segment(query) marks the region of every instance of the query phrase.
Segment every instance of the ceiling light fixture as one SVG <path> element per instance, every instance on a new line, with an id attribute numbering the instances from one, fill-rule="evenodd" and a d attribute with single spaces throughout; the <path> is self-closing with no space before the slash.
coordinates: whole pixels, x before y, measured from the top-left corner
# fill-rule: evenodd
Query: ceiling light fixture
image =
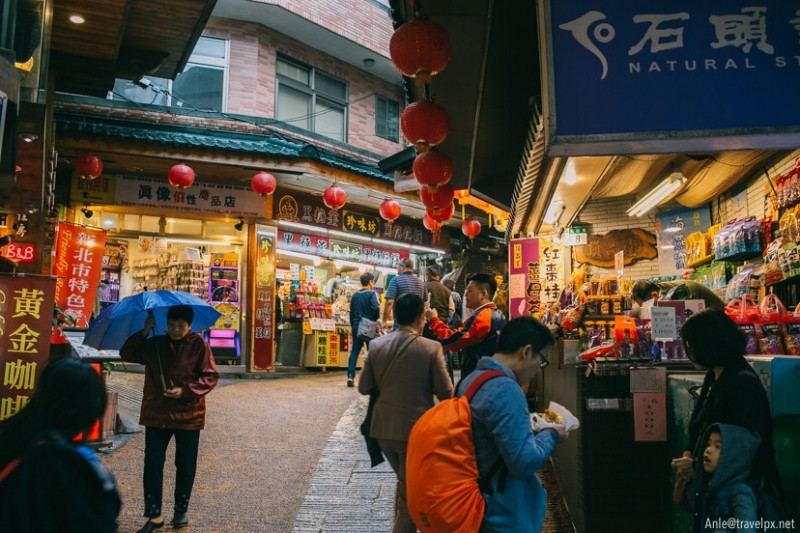
<path id="1" fill-rule="evenodd" d="M 93 211 L 88 208 L 88 206 L 81 208 L 81 212 L 83 213 L 84 217 L 88 219 L 93 217 L 94 213 Z"/>
<path id="2" fill-rule="evenodd" d="M 73 14 L 68 17 L 68 19 L 71 23 L 76 24 L 82 24 L 86 22 L 86 19 L 81 15 L 77 14 Z"/>
<path id="3" fill-rule="evenodd" d="M 664 201 L 672 197 L 687 181 L 686 177 L 679 173 L 674 173 L 669 176 L 657 186 L 645 195 L 630 208 L 626 211 L 629 216 L 634 216 L 639 217 L 645 214 Z"/>
<path id="4" fill-rule="evenodd" d="M 543 219 L 544 222 L 551 225 L 555 225 L 558 221 L 566 208 L 564 201 L 560 200 L 553 200 L 550 205 Z"/>

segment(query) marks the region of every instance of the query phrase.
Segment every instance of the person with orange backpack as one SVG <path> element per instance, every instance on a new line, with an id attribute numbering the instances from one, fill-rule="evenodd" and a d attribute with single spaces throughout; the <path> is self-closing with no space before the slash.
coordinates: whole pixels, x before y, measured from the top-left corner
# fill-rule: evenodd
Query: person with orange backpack
<path id="1" fill-rule="evenodd" d="M 548 362 L 544 353 L 555 342 L 547 327 L 529 316 L 509 321 L 500 332 L 497 351 L 492 357 L 483 357 L 478 361 L 476 370 L 458 384 L 454 398 L 444 401 L 422 415 L 412 429 L 408 442 L 406 468 L 407 496 L 409 513 L 421 533 L 524 533 L 541 531 L 545 516 L 546 494 L 536 472 L 544 465 L 557 443 L 567 437 L 565 425 L 553 423 L 535 435 L 523 389 Z"/>

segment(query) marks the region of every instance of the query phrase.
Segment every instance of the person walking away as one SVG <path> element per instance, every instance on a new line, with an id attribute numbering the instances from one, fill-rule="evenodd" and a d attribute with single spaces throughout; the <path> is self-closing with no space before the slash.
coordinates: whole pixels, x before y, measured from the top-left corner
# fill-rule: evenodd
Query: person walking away
<path id="1" fill-rule="evenodd" d="M 708 309 L 689 318 L 680 330 L 687 356 L 696 368 L 707 370 L 698 399 L 690 418 L 688 444 L 681 457 L 672 460 L 672 467 L 677 469 L 676 483 L 688 483 L 694 478 L 694 461 L 700 460 L 705 442 L 701 438 L 713 423 L 729 424 L 743 427 L 757 434 L 760 441 L 754 456 L 750 477 L 751 485 L 764 483 L 773 496 L 785 502 L 783 487 L 775 459 L 771 411 L 766 392 L 758 376 L 744 357 L 746 342 L 744 335 L 733 321 L 721 310 Z"/>
<path id="2" fill-rule="evenodd" d="M 486 381 L 470 401 L 474 445 L 480 479 L 489 484 L 489 493 L 484 494 L 486 505 L 480 533 L 513 533 L 540 532 L 544 521 L 546 505 L 546 493 L 536 473 L 546 462 L 557 443 L 568 436 L 564 424 L 554 424 L 534 435 L 526 398 L 522 388 L 532 381 L 540 370 L 550 364 L 544 354 L 555 342 L 547 327 L 531 317 L 520 317 L 509 321 L 500 332 L 496 353 L 492 356 L 480 358 L 474 371 L 460 381 L 456 391 L 457 396 L 462 396 L 477 377 L 488 370 L 499 370 L 512 379 L 497 378 Z"/>
<path id="3" fill-rule="evenodd" d="M 38 379 L 35 392 L 26 406 L 14 416 L 0 423 L 0 531 L 15 532 L 68 533 L 74 532 L 113 533 L 118 532 L 117 519 L 122 506 L 115 479 L 104 467 L 91 449 L 74 441 L 75 436 L 89 431 L 92 426 L 106 411 L 107 393 L 101 376 L 90 366 L 75 359 L 62 359 L 47 364 Z"/>
<path id="4" fill-rule="evenodd" d="M 405 474 L 406 453 L 408 436 L 414 424 L 422 414 L 434 405 L 434 396 L 442 401 L 452 395 L 452 384 L 446 371 L 441 344 L 437 342 L 420 336 L 425 323 L 424 302 L 417 294 L 403 294 L 395 301 L 395 319 L 399 329 L 372 341 L 359 378 L 358 389 L 361 394 L 367 395 L 377 390 L 379 395 L 374 407 L 370 435 L 376 438 L 384 455 L 398 478 L 395 499 L 395 512 L 393 533 L 415 533 L 416 528 L 407 508 Z"/>
<path id="5" fill-rule="evenodd" d="M 424 283 L 421 279 L 414 275 L 413 268 L 413 261 L 409 258 L 404 258 L 399 261 L 397 269 L 398 275 L 393 278 L 389 283 L 386 289 L 382 323 L 384 329 L 388 328 L 389 317 L 392 315 L 394 302 L 401 296 L 408 293 L 417 294 L 423 301 L 427 300 L 427 291 Z"/>
<path id="6" fill-rule="evenodd" d="M 161 514 L 164 463 L 169 442 L 174 436 L 176 473 L 173 526 L 177 529 L 188 526 L 187 512 L 196 472 L 200 431 L 204 428 L 206 411 L 205 397 L 217 384 L 219 376 L 211 350 L 201 335 L 190 330 L 195 313 L 189 305 L 176 305 L 167 310 L 167 334 L 148 338 L 155 325 L 152 315 L 145 320 L 143 330 L 130 336 L 119 351 L 123 361 L 139 363 L 145 366 L 143 396 L 139 423 L 145 427 L 144 492 L 144 515 L 148 520 L 138 533 L 148 533 L 165 526 Z"/>
<path id="7" fill-rule="evenodd" d="M 377 294 L 372 290 L 374 286 L 374 275 L 368 272 L 360 275 L 361 289 L 352 296 L 350 304 L 350 321 L 352 336 L 352 344 L 348 362 L 347 379 L 347 386 L 353 388 L 358 356 L 365 343 L 362 339 L 358 338 L 357 334 L 362 317 L 367 318 L 371 320 L 378 321 L 380 317 L 380 308 Z M 369 341 L 366 341 L 367 347 L 369 346 Z"/>
<path id="8" fill-rule="evenodd" d="M 426 268 L 426 279 L 425 286 L 429 296 L 429 303 L 431 308 L 436 310 L 438 319 L 447 322 L 455 314 L 455 307 L 451 293 L 439 280 L 440 274 L 438 267 L 434 264 Z"/>
<path id="9" fill-rule="evenodd" d="M 692 531 L 699 533 L 711 531 L 726 530 L 742 533 L 755 533 L 758 515 L 755 491 L 748 485 L 747 480 L 750 474 L 752 461 L 760 440 L 757 434 L 738 426 L 722 424 L 712 424 L 706 431 L 702 439 L 705 444 L 702 460 L 696 462 L 693 486 L 688 487 L 693 501 L 694 522 Z"/>
<path id="10" fill-rule="evenodd" d="M 506 322 L 504 318 L 492 301 L 496 288 L 496 283 L 493 277 L 487 274 L 475 274 L 469 280 L 465 295 L 467 307 L 473 309 L 472 315 L 459 326 L 453 329 L 439 319 L 435 310 L 431 309 L 426 312 L 426 316 L 429 320 L 428 327 L 442 344 L 443 348 L 451 351 L 462 350 L 461 367 L 461 376 L 462 380 L 474 370 L 478 361 L 481 357 L 494 355 L 497 345 L 497 335 Z"/>

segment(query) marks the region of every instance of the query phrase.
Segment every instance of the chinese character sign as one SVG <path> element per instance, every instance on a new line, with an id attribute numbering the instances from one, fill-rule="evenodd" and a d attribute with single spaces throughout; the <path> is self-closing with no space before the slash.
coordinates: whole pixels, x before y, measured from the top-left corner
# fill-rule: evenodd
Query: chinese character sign
<path id="1" fill-rule="evenodd" d="M 91 317 L 100 280 L 106 235 L 104 230 L 89 228 L 70 223 L 60 222 L 56 247 L 56 255 L 53 274 L 58 277 L 56 285 L 56 303 L 66 314 L 75 320 L 75 327 L 86 328 Z"/>
<path id="2" fill-rule="evenodd" d="M 274 323 L 276 299 L 274 289 L 275 251 L 275 230 L 266 226 L 257 226 L 256 275 L 252 345 L 253 354 L 252 371 L 263 371 L 272 370 L 274 363 Z"/>
<path id="3" fill-rule="evenodd" d="M 681 275 L 689 269 L 687 262 L 688 256 L 685 240 L 688 235 L 697 232 L 706 233 L 711 225 L 710 209 L 707 205 L 694 209 L 678 209 L 657 213 L 655 221 L 659 263 L 659 276 Z"/>
<path id="4" fill-rule="evenodd" d="M 797 1 L 764 0 L 755 4 L 741 0 L 718 1 L 698 0 L 653 0 L 649 2 L 614 0 L 550 0 L 541 4 L 543 31 L 551 54 L 546 65 L 548 90 L 557 124 L 551 124 L 555 155 L 567 153 L 567 144 L 584 147 L 600 142 L 616 140 L 615 153 L 642 153 L 651 148 L 665 153 L 664 143 L 675 142 L 675 146 L 712 149 L 721 134 L 738 138 L 735 144 L 726 145 L 731 149 L 744 148 L 746 136 L 763 135 L 759 129 L 788 128 L 796 133 L 799 109 L 796 88 L 800 83 L 800 70 L 797 59 L 800 24 Z M 721 133 L 701 140 L 696 132 L 715 130 Z M 790 141 L 787 136 L 771 142 L 779 146 Z M 737 113 L 720 113 L 721 109 L 736 109 Z M 634 134 L 637 142 L 625 143 Z"/>
<path id="5" fill-rule="evenodd" d="M 538 311 L 542 298 L 542 270 L 539 257 L 539 238 L 512 240 L 509 249 L 509 313 L 511 318 L 523 316 L 531 316 Z"/>
<path id="6" fill-rule="evenodd" d="M 2 379 L 0 386 L 0 421 L 15 414 L 26 405 L 36 386 L 36 380 L 49 358 L 50 337 L 52 325 L 55 287 L 56 280 L 52 278 L 39 278 L 8 276 L 0 276 L 0 375 Z"/>

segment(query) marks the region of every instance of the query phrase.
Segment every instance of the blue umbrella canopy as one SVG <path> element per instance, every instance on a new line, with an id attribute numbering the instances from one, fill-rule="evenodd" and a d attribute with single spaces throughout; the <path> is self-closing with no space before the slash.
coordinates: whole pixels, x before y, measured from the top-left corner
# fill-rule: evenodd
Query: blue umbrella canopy
<path id="1" fill-rule="evenodd" d="M 118 350 L 131 335 L 142 330 L 148 314 L 152 312 L 155 319 L 154 334 L 162 334 L 167 332 L 167 312 L 170 307 L 177 305 L 188 305 L 194 310 L 194 317 L 191 331 L 200 332 L 214 325 L 221 314 L 205 301 L 198 297 L 182 291 L 157 290 L 144 292 L 124 298 L 101 312 L 89 325 L 84 338 L 84 344 L 99 350 Z"/>

